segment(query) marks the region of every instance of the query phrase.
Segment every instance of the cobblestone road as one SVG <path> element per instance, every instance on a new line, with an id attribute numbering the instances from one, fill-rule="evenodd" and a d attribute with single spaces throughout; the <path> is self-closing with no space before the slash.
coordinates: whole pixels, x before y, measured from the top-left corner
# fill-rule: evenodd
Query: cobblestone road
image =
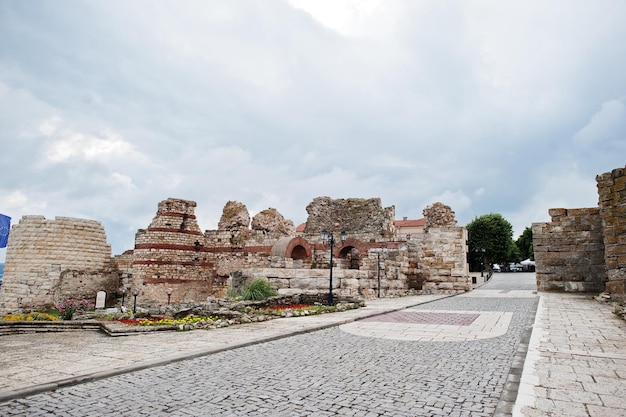
<path id="1" fill-rule="evenodd" d="M 449 321 L 451 312 L 477 317 L 483 312 L 512 312 L 506 333 L 497 337 L 458 341 L 430 341 L 398 340 L 382 337 L 366 337 L 337 327 L 223 352 L 195 359 L 174 363 L 6 402 L 0 404 L 0 416 L 62 415 L 67 416 L 368 416 L 493 416 L 523 335 L 532 322 L 536 305 L 534 274 L 495 274 L 491 282 L 468 294 L 436 301 L 407 310 L 411 312 L 429 311 L 429 322 L 408 324 L 416 326 L 433 326 L 433 312 L 444 311 Z M 456 325 L 465 326 L 469 324 L 457 320 Z"/>

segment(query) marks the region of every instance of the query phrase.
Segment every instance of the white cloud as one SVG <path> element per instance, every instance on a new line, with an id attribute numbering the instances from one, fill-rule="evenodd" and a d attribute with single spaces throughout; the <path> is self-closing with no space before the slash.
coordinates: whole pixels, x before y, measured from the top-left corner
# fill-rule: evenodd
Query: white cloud
<path id="1" fill-rule="evenodd" d="M 451 207 L 455 214 L 465 211 L 471 207 L 472 201 L 463 191 L 459 190 L 451 191 L 446 189 L 444 192 L 431 198 L 432 202 L 428 204 L 439 202 Z M 456 217 L 460 224 L 464 225 L 466 222 L 460 220 L 458 214 Z"/>
<path id="2" fill-rule="evenodd" d="M 137 188 L 133 183 L 132 179 L 128 176 L 115 172 L 110 175 L 112 185 L 120 188 L 125 191 L 129 191 L 133 190 Z"/>
<path id="3" fill-rule="evenodd" d="M 14 191 L 10 192 L 3 192 L 3 205 L 2 212 L 7 215 L 13 217 L 14 221 L 18 220 L 17 215 L 21 213 L 40 213 L 46 209 L 46 205 L 45 202 L 31 198 L 21 191 Z M 14 214 L 12 216 L 8 213 Z"/>
<path id="4" fill-rule="evenodd" d="M 514 210 L 502 213 L 513 226 L 515 239 L 527 228 L 536 222 L 547 222 L 551 220 L 547 210 L 551 208 L 584 208 L 597 207 L 598 203 L 597 187 L 595 177 L 590 178 L 581 174 L 578 167 L 576 165 L 563 167 L 553 166 L 553 171 L 542 181 L 537 183 L 534 187 L 519 191 L 523 200 L 520 206 Z"/>
<path id="5" fill-rule="evenodd" d="M 603 143 L 619 141 L 626 142 L 626 107 L 623 100 L 616 99 L 603 103 L 600 109 L 595 113 L 584 127 L 573 136 L 576 143 L 584 147 L 597 145 Z"/>
<path id="6" fill-rule="evenodd" d="M 143 155 L 136 151 L 131 143 L 125 140 L 115 133 L 105 131 L 102 138 L 72 131 L 68 129 L 63 129 L 46 147 L 44 154 L 45 162 L 54 164 L 77 161 L 84 161 L 102 163 L 107 163 L 117 159 L 134 159 L 135 161 L 144 159 Z M 42 133 L 47 132 L 45 136 L 50 136 L 55 133 L 58 127 L 52 126 L 48 123 L 44 123 L 40 129 Z"/>
<path id="7" fill-rule="evenodd" d="M 256 212 L 271 206 L 296 223 L 306 220 L 305 206 L 316 196 L 380 198 L 385 206 L 394 205 L 399 216 L 421 217 L 423 208 L 437 200 L 452 207 L 461 225 L 484 213 L 502 213 L 518 229 L 546 219 L 549 207 L 596 204 L 594 176 L 624 165 L 626 74 L 626 4 L 609 0 L 589 2 L 416 2 L 412 0 L 284 0 L 245 3 L 190 0 L 176 5 L 163 0 L 72 2 L 72 7 L 34 0 L 19 6 L 7 2 L 0 16 L 0 159 L 5 175 L 0 175 L 0 191 L 14 198 L 11 214 L 79 215 L 103 221 L 116 254 L 132 246 L 133 230 L 147 226 L 162 198 L 175 197 L 195 200 L 203 228 L 215 227 L 227 200 L 239 200 Z"/>

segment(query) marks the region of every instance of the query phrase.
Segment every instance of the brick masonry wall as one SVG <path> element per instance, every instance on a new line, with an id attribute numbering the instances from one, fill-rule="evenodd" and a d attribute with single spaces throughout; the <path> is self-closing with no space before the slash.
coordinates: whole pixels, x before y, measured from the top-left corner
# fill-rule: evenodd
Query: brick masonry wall
<path id="1" fill-rule="evenodd" d="M 532 224 L 534 250 L 537 275 L 537 287 L 539 291 L 600 292 L 604 290 L 606 279 L 602 223 L 599 208 L 587 208 L 573 209 L 556 208 L 548 210 L 552 221 L 547 223 L 536 223 Z"/>
<path id="2" fill-rule="evenodd" d="M 20 309 L 28 309 L 43 306 L 52 306 L 56 303 L 71 297 L 88 299 L 95 303 L 96 293 L 101 290 L 110 290 L 116 286 L 116 276 L 111 267 L 111 246 L 107 243 L 104 229 L 98 221 L 63 217 L 57 217 L 53 220 L 47 220 L 42 216 L 23 216 L 18 224 L 13 225 L 8 243 L 3 282 L 0 295 L 0 310 L 3 314 Z"/>
<path id="3" fill-rule="evenodd" d="M 159 302 L 166 303 L 168 287 L 172 289 L 171 302 L 178 303 L 188 301 L 201 301 L 210 296 L 222 295 L 225 291 L 224 282 L 215 275 L 214 257 L 207 249 L 203 235 L 197 223 L 195 212 L 196 202 L 179 199 L 168 199 L 160 202 L 156 214 L 148 228 L 139 230 L 135 237 L 135 247 L 133 251 L 131 294 L 134 288 L 139 291 L 138 298 L 141 302 Z"/>
<path id="4" fill-rule="evenodd" d="M 605 261 L 607 276 L 606 290 L 611 293 L 622 297 L 626 296 L 626 167 L 612 170 L 612 171 L 596 176 L 599 198 L 599 208 L 603 226 Z"/>

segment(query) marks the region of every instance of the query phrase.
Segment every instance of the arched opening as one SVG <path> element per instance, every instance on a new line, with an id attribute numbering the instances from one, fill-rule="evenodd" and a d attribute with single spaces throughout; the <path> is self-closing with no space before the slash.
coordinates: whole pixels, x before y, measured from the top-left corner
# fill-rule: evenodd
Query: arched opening
<path id="1" fill-rule="evenodd" d="M 313 252 L 313 246 L 301 237 L 291 238 L 293 237 L 285 237 L 278 240 L 272 247 L 272 256 L 277 256 L 287 258 L 291 258 L 295 260 L 310 260 Z"/>
<path id="2" fill-rule="evenodd" d="M 301 245 L 298 245 L 292 248 L 291 254 L 288 257 L 292 258 L 294 260 L 306 260 L 307 258 L 307 252 L 305 248 Z"/>
<path id="3" fill-rule="evenodd" d="M 340 258 L 345 259 L 347 267 L 350 269 L 359 269 L 361 260 L 360 251 L 356 248 L 352 246 L 346 246 L 341 249 L 339 256 Z"/>

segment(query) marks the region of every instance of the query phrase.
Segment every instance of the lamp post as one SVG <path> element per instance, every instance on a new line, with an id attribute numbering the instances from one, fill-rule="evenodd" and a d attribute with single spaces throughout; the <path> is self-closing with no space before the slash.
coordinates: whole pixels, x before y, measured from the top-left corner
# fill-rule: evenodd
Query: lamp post
<path id="1" fill-rule="evenodd" d="M 173 289 L 171 288 L 167 288 L 166 292 L 167 294 L 167 305 L 170 305 L 171 293 L 172 295 Z"/>
<path id="2" fill-rule="evenodd" d="M 381 296 L 381 277 L 380 273 L 381 271 L 381 267 L 384 266 L 382 262 L 381 264 L 380 257 L 381 253 L 387 253 L 388 249 L 378 248 L 374 248 L 376 249 L 371 249 L 371 251 L 377 254 L 377 278 L 378 282 L 377 295 L 379 299 Z"/>
<path id="3" fill-rule="evenodd" d="M 120 291 L 122 295 L 122 299 L 121 306 L 124 307 L 125 301 L 125 295 L 127 291 L 127 288 L 125 286 L 121 286 L 119 290 Z"/>
<path id="4" fill-rule="evenodd" d="M 484 270 L 485 256 L 485 252 L 486 252 L 485 248 L 481 248 L 480 250 L 482 254 L 481 265 L 481 277 L 484 277 Z"/>
<path id="5" fill-rule="evenodd" d="M 335 238 L 333 233 L 326 230 L 321 231 L 321 237 L 324 244 L 328 244 L 330 248 L 330 263 L 329 267 L 330 271 L 329 276 L 330 274 L 329 286 L 328 305 L 330 306 L 334 305 L 333 296 L 333 282 L 332 284 L 333 276 L 332 274 L 333 270 L 333 248 L 335 244 Z M 346 241 L 347 235 L 345 231 L 340 232 L 340 238 L 342 243 Z"/>
<path id="6" fill-rule="evenodd" d="M 133 312 L 134 315 L 136 312 L 136 303 L 137 297 L 139 293 L 139 289 L 137 288 L 133 288 L 132 293 L 134 297 Z"/>
<path id="7" fill-rule="evenodd" d="M 378 263 L 377 274 L 378 281 L 377 290 L 377 297 L 380 298 L 380 291 L 381 287 L 380 280 L 380 271 L 381 267 L 380 260 L 380 252 L 377 252 L 377 265 Z"/>

